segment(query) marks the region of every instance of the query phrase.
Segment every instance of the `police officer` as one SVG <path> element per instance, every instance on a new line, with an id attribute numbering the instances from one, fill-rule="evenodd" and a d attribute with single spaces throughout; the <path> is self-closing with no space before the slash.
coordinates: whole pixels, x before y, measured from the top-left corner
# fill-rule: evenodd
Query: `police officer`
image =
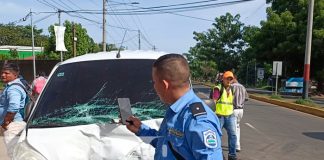
<path id="1" fill-rule="evenodd" d="M 159 131 L 150 128 L 144 124 L 136 117 L 129 117 L 127 121 L 132 121 L 127 124 L 127 128 L 138 136 L 153 136 L 157 137 L 151 141 L 151 145 L 156 148 L 154 159 L 209 159 L 222 160 L 221 137 L 221 131 L 219 122 L 213 111 L 198 98 L 190 87 L 189 76 L 190 76 L 190 72 L 188 64 L 186 60 L 182 55 L 176 54 L 167 54 L 157 59 L 153 66 L 152 76 L 155 90 L 162 101 L 169 105 L 161 125 Z"/>

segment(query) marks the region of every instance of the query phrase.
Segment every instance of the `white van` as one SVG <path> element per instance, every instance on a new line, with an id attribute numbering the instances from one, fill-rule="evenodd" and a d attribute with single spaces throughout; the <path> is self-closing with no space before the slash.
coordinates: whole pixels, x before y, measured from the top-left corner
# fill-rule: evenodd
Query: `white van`
<path id="1" fill-rule="evenodd" d="M 13 159 L 22 160 L 27 160 L 34 159 L 41 160 L 45 159 L 52 160 L 86 160 L 91 159 L 96 160 L 107 159 L 153 159 L 154 155 L 154 148 L 148 144 L 151 139 L 142 139 L 127 130 L 126 126 L 119 123 L 119 112 L 117 98 L 129 98 L 130 100 L 133 114 L 138 117 L 145 123 L 154 128 L 158 129 L 164 115 L 166 108 L 154 91 L 151 75 L 152 64 L 159 57 L 167 53 L 162 52 L 144 51 L 121 51 L 119 59 L 116 52 L 106 52 L 102 53 L 88 54 L 67 60 L 55 66 L 51 73 L 44 89 L 35 104 L 28 119 L 26 128 L 22 133 L 19 142 L 14 150 Z"/>

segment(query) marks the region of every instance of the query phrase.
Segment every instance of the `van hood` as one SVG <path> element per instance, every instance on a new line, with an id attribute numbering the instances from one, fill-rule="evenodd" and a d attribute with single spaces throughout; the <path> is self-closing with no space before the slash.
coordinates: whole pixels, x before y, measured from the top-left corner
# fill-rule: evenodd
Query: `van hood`
<path id="1" fill-rule="evenodd" d="M 149 143 L 154 137 L 138 137 L 127 129 L 125 125 L 117 124 L 91 124 L 89 125 L 84 125 L 67 127 L 49 128 L 32 128 L 28 129 L 27 142 L 38 152 L 44 156 L 47 160 L 62 160 L 71 159 L 86 160 L 90 159 L 92 160 L 129 159 L 153 159 L 154 155 L 154 148 Z M 154 119 L 152 120 L 143 121 L 143 123 L 153 128 L 158 129 L 163 119 Z"/>

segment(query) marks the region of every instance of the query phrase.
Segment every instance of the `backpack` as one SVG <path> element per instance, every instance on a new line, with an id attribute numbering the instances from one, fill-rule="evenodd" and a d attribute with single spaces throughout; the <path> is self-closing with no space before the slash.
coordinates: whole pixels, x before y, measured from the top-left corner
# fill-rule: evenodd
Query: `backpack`
<path id="1" fill-rule="evenodd" d="M 32 108 L 31 108 L 35 101 L 32 95 L 30 86 L 28 85 L 27 80 L 25 83 L 21 81 L 23 84 L 23 85 L 19 83 L 12 83 L 10 86 L 16 85 L 19 86 L 25 91 L 26 95 L 25 103 L 24 108 L 19 110 L 19 112 L 22 116 L 25 122 L 26 120 L 27 122 L 27 119 Z"/>
<path id="2" fill-rule="evenodd" d="M 218 101 L 221 97 L 223 93 L 224 87 L 222 83 L 221 82 L 220 95 L 216 101 Z M 213 99 L 214 89 L 216 87 L 211 88 L 210 91 L 209 98 L 212 99 Z M 233 96 L 234 96 L 234 88 L 231 84 L 230 88 Z"/>

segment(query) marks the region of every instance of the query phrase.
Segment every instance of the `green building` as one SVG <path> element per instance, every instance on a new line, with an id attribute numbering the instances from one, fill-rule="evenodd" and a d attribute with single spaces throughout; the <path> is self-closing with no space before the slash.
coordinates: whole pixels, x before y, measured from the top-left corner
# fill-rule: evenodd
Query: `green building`
<path id="1" fill-rule="evenodd" d="M 3 45 L 5 46 L 0 46 L 0 55 L 10 55 L 10 50 L 16 50 L 18 53 L 19 59 L 32 59 L 33 54 L 32 51 L 32 47 L 30 46 L 15 46 Z M 45 47 L 34 47 L 34 53 L 37 54 L 43 54 L 44 48 Z"/>

